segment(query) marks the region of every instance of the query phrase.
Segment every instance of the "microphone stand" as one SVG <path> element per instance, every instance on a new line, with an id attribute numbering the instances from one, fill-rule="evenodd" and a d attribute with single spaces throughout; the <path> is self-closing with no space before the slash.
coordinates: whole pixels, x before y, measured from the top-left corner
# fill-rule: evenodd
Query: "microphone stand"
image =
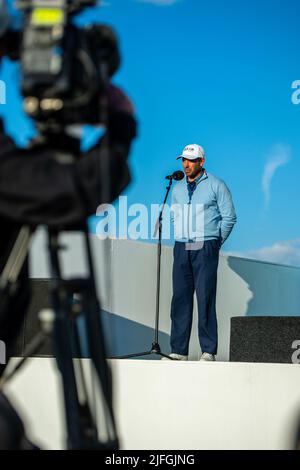
<path id="1" fill-rule="evenodd" d="M 172 360 L 177 360 L 163 353 L 162 352 L 158 341 L 159 329 L 160 300 L 160 291 L 161 257 L 162 226 L 163 213 L 168 196 L 173 182 L 173 175 L 169 175 L 171 176 L 167 176 L 169 183 L 166 189 L 166 192 L 163 204 L 161 209 L 156 223 L 154 235 L 156 235 L 158 229 L 157 261 L 157 273 L 156 296 L 156 304 L 155 321 L 154 338 L 152 344 L 151 349 L 147 351 L 120 356 L 113 357 L 113 359 L 126 359 L 155 354 L 166 358 Z"/>

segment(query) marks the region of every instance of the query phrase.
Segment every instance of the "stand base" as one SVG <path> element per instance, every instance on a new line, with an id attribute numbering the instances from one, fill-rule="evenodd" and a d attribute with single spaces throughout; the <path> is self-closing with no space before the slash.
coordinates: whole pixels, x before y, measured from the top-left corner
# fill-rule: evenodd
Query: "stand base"
<path id="1" fill-rule="evenodd" d="M 138 353 L 128 354 L 130 355 L 115 356 L 108 359 L 126 359 L 138 357 L 151 355 L 153 354 L 161 356 L 170 360 L 177 360 L 161 352 L 161 350 L 160 346 L 157 342 L 153 342 L 155 343 L 152 343 L 151 349 L 148 351 Z"/>

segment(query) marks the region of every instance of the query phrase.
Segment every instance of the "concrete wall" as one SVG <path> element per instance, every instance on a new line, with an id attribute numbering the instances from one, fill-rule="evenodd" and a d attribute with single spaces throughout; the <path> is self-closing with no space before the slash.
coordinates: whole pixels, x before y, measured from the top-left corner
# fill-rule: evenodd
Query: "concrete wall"
<path id="1" fill-rule="evenodd" d="M 155 320 L 156 264 L 156 245 L 124 240 L 111 240 L 101 241 L 91 235 L 97 278 L 97 286 L 104 314 L 104 319 L 108 348 L 111 355 L 133 353 L 150 349 L 152 343 Z M 268 315 L 285 316 L 300 316 L 300 269 L 296 268 L 229 256 L 225 256 L 221 253 L 218 274 L 217 309 L 219 328 L 219 343 L 218 360 L 227 361 L 229 356 L 230 318 L 234 316 Z M 172 248 L 164 245 L 162 252 L 160 315 L 160 334 L 159 341 L 163 352 L 169 352 L 170 314 L 170 305 L 172 293 L 171 275 L 172 271 Z M 63 263 L 66 276 L 87 272 L 84 262 L 82 241 L 79 235 L 69 234 L 63 237 L 64 243 L 68 246 L 63 255 Z M 49 277 L 49 272 L 47 268 L 45 235 L 40 230 L 32 245 L 31 270 L 32 277 Z M 190 345 L 190 359 L 197 359 L 199 352 L 199 346 L 197 336 L 197 309 L 195 301 L 194 321 Z"/>

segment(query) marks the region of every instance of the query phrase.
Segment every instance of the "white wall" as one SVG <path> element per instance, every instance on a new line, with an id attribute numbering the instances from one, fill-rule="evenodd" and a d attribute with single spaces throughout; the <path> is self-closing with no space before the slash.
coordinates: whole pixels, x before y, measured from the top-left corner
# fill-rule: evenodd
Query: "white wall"
<path id="1" fill-rule="evenodd" d="M 157 361 L 111 360 L 114 379 L 114 406 L 122 449 L 251 449 L 292 449 L 294 444 L 296 424 L 300 422 L 300 381 L 299 366 L 286 364 L 212 363 Z M 9 385 L 7 391 L 9 396 L 17 406 L 23 417 L 27 417 L 27 427 L 30 437 L 46 449 L 60 449 L 65 447 L 65 432 L 63 415 L 59 406 L 59 379 L 53 359 L 31 359 Z M 84 360 L 84 370 L 89 369 L 90 360 Z"/>
<path id="2" fill-rule="evenodd" d="M 108 323 L 107 334 L 109 343 L 129 344 L 127 353 L 150 349 L 155 316 L 156 260 L 156 245 L 124 240 L 99 241 L 95 236 L 91 236 L 97 273 L 97 285 L 103 309 L 128 320 L 128 328 L 116 328 L 117 322 Z M 217 309 L 219 328 L 219 343 L 218 360 L 227 361 L 229 357 L 230 319 L 234 316 L 256 315 L 293 316 L 300 316 L 300 268 L 279 265 L 229 256 L 220 255 L 218 275 Z M 170 314 L 170 305 L 172 293 L 171 275 L 172 271 L 172 248 L 164 246 L 162 250 L 160 335 L 160 341 L 164 352 L 169 352 Z M 71 247 L 64 254 L 64 262 L 66 275 L 85 271 L 80 237 L 71 234 L 65 237 L 65 243 Z M 40 231 L 33 243 L 31 269 L 33 277 L 49 277 L 45 256 L 46 240 Z M 194 359 L 198 358 L 199 348 L 197 334 L 197 316 L 195 307 L 193 328 L 190 345 L 190 358 Z"/>

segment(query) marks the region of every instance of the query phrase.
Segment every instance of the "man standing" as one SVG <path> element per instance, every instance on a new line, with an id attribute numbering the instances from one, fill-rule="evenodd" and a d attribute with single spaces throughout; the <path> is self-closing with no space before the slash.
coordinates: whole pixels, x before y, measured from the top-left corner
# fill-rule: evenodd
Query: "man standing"
<path id="1" fill-rule="evenodd" d="M 217 333 L 216 302 L 217 271 L 220 247 L 228 237 L 236 221 L 236 215 L 231 195 L 229 190 L 223 181 L 204 170 L 205 154 L 203 148 L 195 143 L 185 147 L 178 159 L 182 159 L 182 163 L 186 178 L 176 183 L 172 193 L 172 205 L 175 239 L 173 273 L 173 295 L 171 307 L 171 358 L 179 360 L 187 360 L 192 321 L 194 291 L 196 291 L 198 307 L 198 334 L 202 354 L 200 361 L 214 361 L 217 350 Z"/>

